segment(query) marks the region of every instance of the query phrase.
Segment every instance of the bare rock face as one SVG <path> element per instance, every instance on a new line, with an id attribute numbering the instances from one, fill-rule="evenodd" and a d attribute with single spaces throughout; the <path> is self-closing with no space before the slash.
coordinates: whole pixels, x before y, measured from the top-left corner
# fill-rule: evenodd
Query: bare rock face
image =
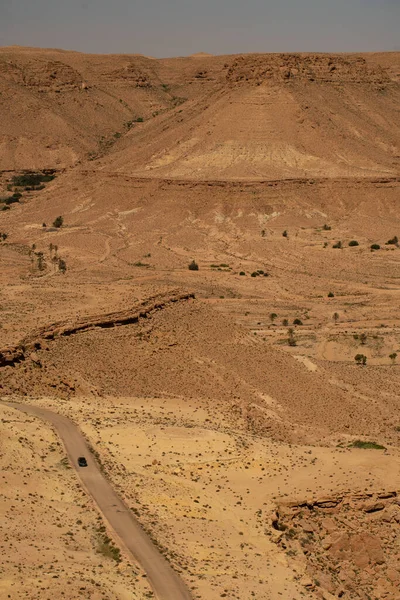
<path id="1" fill-rule="evenodd" d="M 132 85 L 138 88 L 152 88 L 152 80 L 154 80 L 154 74 L 145 70 L 136 64 L 130 62 L 124 66 L 124 67 L 104 74 L 103 78 L 107 81 L 113 81 L 124 82 L 129 85 Z"/>
<path id="2" fill-rule="evenodd" d="M 227 72 L 227 80 L 233 83 L 250 83 L 260 85 L 267 81 L 285 82 L 294 81 L 323 82 L 333 83 L 346 82 L 358 83 L 365 82 L 382 85 L 390 83 L 390 78 L 382 68 L 369 66 L 363 57 L 345 57 L 337 55 L 325 55 L 279 54 L 273 55 L 260 55 L 242 56 L 236 59 L 230 66 Z"/>
<path id="3" fill-rule="evenodd" d="M 316 586 L 314 590 L 318 597 L 329 599 L 343 596 L 355 599 L 373 597 L 394 599 L 398 597 L 398 587 L 400 579 L 400 548 L 398 544 L 398 522 L 400 511 L 397 492 L 385 492 L 373 494 L 343 494 L 338 500 L 334 509 L 320 509 L 318 499 L 297 505 L 288 502 L 277 510 L 278 519 L 284 534 L 276 542 L 285 548 L 297 553 L 299 542 L 307 561 L 303 585 L 309 589 L 314 589 L 310 581 Z"/>
<path id="4" fill-rule="evenodd" d="M 186 300 L 194 298 L 194 294 L 190 292 L 181 292 L 176 290 L 164 295 L 160 295 L 150 298 L 138 306 L 133 307 L 124 311 L 86 318 L 76 322 L 64 321 L 50 324 L 42 328 L 33 331 L 14 347 L 6 347 L 0 351 L 0 367 L 15 364 L 25 359 L 28 351 L 37 348 L 48 348 L 47 340 L 53 340 L 58 337 L 68 336 L 97 327 L 102 328 L 108 328 L 123 324 L 128 324 L 136 322 L 141 318 L 145 318 L 150 313 L 161 308 L 167 304 Z M 32 351 L 29 356 L 34 363 L 40 363 L 40 359 L 37 353 Z"/>
<path id="5" fill-rule="evenodd" d="M 379 501 L 371 500 L 372 501 L 367 501 L 364 506 L 364 511 L 368 513 L 370 513 L 383 510 L 385 507 L 385 505 L 383 501 Z"/>
<path id="6" fill-rule="evenodd" d="M 33 352 L 31 353 L 30 353 L 29 357 L 33 363 L 39 366 L 42 364 L 40 358 L 37 353 L 38 352 Z"/>
<path id="7" fill-rule="evenodd" d="M 332 545 L 330 549 L 331 556 L 337 559 L 352 560 L 360 568 L 364 568 L 371 564 L 383 564 L 384 560 L 384 556 L 379 538 L 378 537 L 367 533 L 357 534 L 344 533 Z"/>
<path id="8" fill-rule="evenodd" d="M 80 73 L 62 61 L 38 59 L 39 60 L 17 61 L 0 61 L 0 74 L 16 83 L 20 83 L 29 88 L 34 88 L 41 92 L 50 91 L 54 91 L 59 92 L 82 88 L 83 78 Z"/>

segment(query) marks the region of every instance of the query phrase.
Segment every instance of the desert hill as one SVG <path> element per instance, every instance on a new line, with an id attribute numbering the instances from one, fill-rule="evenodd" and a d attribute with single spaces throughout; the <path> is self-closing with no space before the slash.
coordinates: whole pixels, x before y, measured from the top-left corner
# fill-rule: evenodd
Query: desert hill
<path id="1" fill-rule="evenodd" d="M 399 53 L 350 55 L 305 54 L 199 55 L 158 60 L 138 55 L 87 55 L 68 51 L 12 47 L 0 51 L 0 398 L 45 407 L 71 418 L 84 433 L 112 484 L 198 599 L 269 600 L 397 598 L 400 579 L 399 519 L 400 371 L 400 211 Z M 125 557 L 121 565 L 102 548 L 97 511 L 73 475 L 62 477 L 69 463 L 49 426 L 0 403 L 1 425 L 6 435 L 0 454 L 5 469 L 7 534 L 1 594 L 59 593 L 122 600 L 133 591 L 139 598 L 151 595 L 145 583 L 139 587 L 140 570 Z M 84 585 L 77 591 L 61 568 L 53 582 L 53 565 L 66 561 L 70 573 L 82 574 Z M 34 549 L 31 562 L 20 559 L 22 545 Z M 35 507 L 35 520 L 26 522 L 26 503 Z M 50 505 L 56 509 L 49 523 L 44 520 Z M 36 488 L 41 467 L 45 469 L 41 488 Z M 76 506 L 60 529 L 71 502 Z M 75 494 L 86 498 L 78 508 Z"/>
<path id="2" fill-rule="evenodd" d="M 398 85 L 386 70 L 359 57 L 321 56 L 250 55 L 238 57 L 226 62 L 219 73 L 214 69 L 199 71 L 195 77 L 203 81 L 203 89 L 208 91 L 215 80 L 214 92 L 203 98 L 191 98 L 172 114 L 150 122 L 140 131 L 132 131 L 115 149 L 115 155 L 106 160 L 107 166 L 120 172 L 155 177 L 169 177 L 191 179 L 277 179 L 303 177 L 358 177 L 399 174 L 399 134 L 397 109 L 400 91 Z"/>
<path id="3" fill-rule="evenodd" d="M 109 146 L 132 126 L 135 120 L 149 117 L 153 112 L 163 110 L 170 106 L 170 98 L 163 90 L 152 67 L 152 61 L 141 56 L 105 58 L 99 62 L 98 57 L 87 57 L 74 52 L 47 50 L 1 48 L 0 53 L 0 111 L 7 116 L 1 123 L 0 169 L 8 170 L 21 169 L 65 168 Z M 153 87 L 154 79 L 159 85 Z"/>
<path id="4" fill-rule="evenodd" d="M 193 299 L 177 294 L 167 294 L 146 302 L 142 309 L 132 311 L 133 318 L 117 321 L 95 319 L 84 328 L 67 325 L 36 337 L 32 354 L 27 354 L 22 363 L 2 369 L 0 382 L 2 393 L 8 395 L 19 393 L 35 396 L 58 394 L 70 398 L 85 391 L 108 397 L 143 397 L 151 406 L 152 398 L 179 398 L 182 403 L 195 399 L 199 405 L 210 406 L 230 415 L 236 427 L 293 442 L 338 434 L 387 436 L 392 433 L 385 423 L 388 416 L 399 421 L 398 407 L 388 399 L 372 406 L 367 398 L 363 403 L 351 390 L 346 392 L 326 380 L 324 372 L 311 372 L 285 352 L 268 346 L 262 339 L 254 339 L 244 330 L 233 326 L 229 318 Z"/>
<path id="5" fill-rule="evenodd" d="M 398 80 L 399 54 L 377 55 L 247 55 L 219 57 L 199 55 L 185 58 L 156 60 L 136 55 L 114 55 L 96 56 L 64 51 L 4 48 L 0 52 L 0 76 L 2 111 L 9 116 L 2 123 L 0 169 L 34 168 L 61 168 L 75 164 L 84 158 L 100 156 L 114 147 L 116 156 L 106 162 L 109 169 L 148 176 L 199 179 L 269 179 L 328 176 L 335 177 L 393 175 L 399 172 Z"/>

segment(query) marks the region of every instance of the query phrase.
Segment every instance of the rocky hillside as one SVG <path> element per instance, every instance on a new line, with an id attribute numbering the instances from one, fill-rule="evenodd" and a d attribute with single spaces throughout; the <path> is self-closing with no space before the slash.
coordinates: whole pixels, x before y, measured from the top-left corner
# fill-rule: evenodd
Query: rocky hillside
<path id="1" fill-rule="evenodd" d="M 135 55 L 85 55 L 73 52 L 4 47 L 0 52 L 0 112 L 7 116 L 0 124 L 0 170 L 70 167 L 80 161 L 112 154 L 111 162 L 105 161 L 109 169 L 149 176 L 200 179 L 249 179 L 327 176 L 332 177 L 395 175 L 400 169 L 398 110 L 400 88 L 398 80 L 399 54 L 364 55 L 266 54 L 214 57 L 205 55 L 176 59 L 157 60 Z"/>

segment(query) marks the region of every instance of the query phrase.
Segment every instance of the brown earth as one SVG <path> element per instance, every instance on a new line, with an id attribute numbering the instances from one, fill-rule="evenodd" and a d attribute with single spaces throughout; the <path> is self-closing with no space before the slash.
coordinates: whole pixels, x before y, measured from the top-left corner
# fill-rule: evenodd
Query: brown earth
<path id="1" fill-rule="evenodd" d="M 149 586 L 143 578 L 143 572 L 123 556 L 121 562 L 112 554 L 110 544 L 104 542 L 106 528 L 92 500 L 88 498 L 79 486 L 57 435 L 41 421 L 2 405 L 0 426 L 1 502 L 1 567 L 0 594 L 2 598 L 22 598 L 37 600 L 67 597 L 72 598 L 115 599 L 136 598 L 141 600 L 147 597 Z"/>
<path id="2" fill-rule="evenodd" d="M 398 575 L 398 520 L 400 416 L 399 246 L 400 138 L 400 54 L 327 55 L 319 54 L 209 56 L 157 60 L 136 55 L 99 56 L 54 50 L 2 47 L 0 54 L 0 165 L 0 232 L 8 235 L 0 244 L 0 396 L 46 407 L 72 418 L 84 431 L 112 483 L 198 599 L 213 599 L 394 598 Z M 66 558 L 65 539 L 42 520 L 48 505 L 37 497 L 34 526 L 13 521 L 8 507 L 22 496 L 25 458 L 14 453 L 25 430 L 40 425 L 43 441 L 30 440 L 30 459 L 38 468 L 54 433 L 27 417 L 11 425 L 9 408 L 0 407 L 8 441 L 1 449 L 5 465 L 13 456 L 13 475 L 2 498 L 7 516 L 8 561 L 1 563 L 11 598 L 30 592 L 22 581 L 28 577 L 40 594 L 41 578 L 36 566 L 19 564 L 13 538 L 33 544 L 40 524 L 43 539 L 56 539 L 47 564 L 65 564 L 56 582 L 66 599 L 79 597 L 67 580 L 77 580 L 78 556 Z M 126 599 L 126 572 L 104 577 L 95 575 L 106 597 Z M 28 170 L 56 177 L 39 185 L 19 185 L 15 178 Z M 49 501 L 58 502 L 60 482 L 44 471 Z M 77 544 L 92 562 L 97 560 L 86 532 Z M 284 500 L 293 508 L 281 510 L 285 531 L 279 531 L 274 514 Z M 363 494 L 384 508 L 365 512 Z M 318 506 L 318 498 L 342 499 L 331 507 Z M 96 519 L 93 506 L 85 499 L 86 519 Z M 366 366 L 355 364 L 356 354 L 366 355 Z M 128 593 L 149 594 L 135 583 Z M 60 229 L 51 224 L 59 214 L 65 219 Z M 200 270 L 187 269 L 193 259 Z"/>

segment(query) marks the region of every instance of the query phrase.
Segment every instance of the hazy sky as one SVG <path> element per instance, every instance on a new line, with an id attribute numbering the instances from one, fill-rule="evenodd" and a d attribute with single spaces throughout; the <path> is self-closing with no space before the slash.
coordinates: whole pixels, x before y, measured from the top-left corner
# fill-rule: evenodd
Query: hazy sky
<path id="1" fill-rule="evenodd" d="M 17 45 L 64 48 L 97 53 L 141 53 L 157 57 L 186 55 L 202 51 L 213 53 L 308 51 L 363 51 L 400 50 L 400 0 L 94 0 L 0 0 L 0 46 Z"/>

